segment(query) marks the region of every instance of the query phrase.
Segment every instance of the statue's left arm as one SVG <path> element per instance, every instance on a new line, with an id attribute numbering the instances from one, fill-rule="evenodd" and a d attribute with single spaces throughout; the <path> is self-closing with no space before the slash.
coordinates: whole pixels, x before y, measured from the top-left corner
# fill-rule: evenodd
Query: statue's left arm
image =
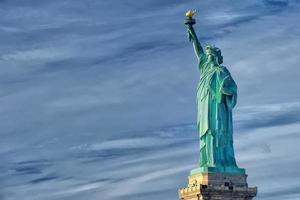
<path id="1" fill-rule="evenodd" d="M 223 82 L 222 88 L 222 92 L 224 96 L 225 94 L 225 100 L 228 107 L 228 108 L 233 109 L 236 104 L 237 100 L 237 86 L 235 82 L 229 73 L 225 78 Z"/>

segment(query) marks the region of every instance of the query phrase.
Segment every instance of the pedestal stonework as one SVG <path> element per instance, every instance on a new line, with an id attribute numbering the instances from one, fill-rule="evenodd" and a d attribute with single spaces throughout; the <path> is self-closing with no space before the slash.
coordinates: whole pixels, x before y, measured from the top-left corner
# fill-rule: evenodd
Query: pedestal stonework
<path id="1" fill-rule="evenodd" d="M 198 173 L 200 174 L 195 174 L 188 177 L 188 186 L 184 188 L 179 188 L 178 192 L 180 200 L 250 200 L 257 195 L 257 187 L 248 187 L 247 180 L 247 174 L 237 174 L 215 173 Z"/>

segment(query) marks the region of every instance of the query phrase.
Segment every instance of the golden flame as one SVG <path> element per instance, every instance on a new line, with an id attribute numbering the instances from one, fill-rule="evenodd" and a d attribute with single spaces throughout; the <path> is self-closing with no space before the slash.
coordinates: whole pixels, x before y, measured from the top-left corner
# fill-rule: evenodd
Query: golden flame
<path id="1" fill-rule="evenodd" d="M 185 15 L 187 15 L 185 16 L 191 18 L 196 14 L 196 10 L 188 10 Z"/>

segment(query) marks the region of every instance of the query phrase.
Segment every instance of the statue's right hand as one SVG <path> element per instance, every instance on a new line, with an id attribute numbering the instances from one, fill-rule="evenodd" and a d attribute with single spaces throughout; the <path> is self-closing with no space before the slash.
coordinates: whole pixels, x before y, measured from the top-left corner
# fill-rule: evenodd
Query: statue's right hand
<path id="1" fill-rule="evenodd" d="M 187 32 L 189 41 L 192 41 L 193 37 L 190 31 L 188 30 Z"/>

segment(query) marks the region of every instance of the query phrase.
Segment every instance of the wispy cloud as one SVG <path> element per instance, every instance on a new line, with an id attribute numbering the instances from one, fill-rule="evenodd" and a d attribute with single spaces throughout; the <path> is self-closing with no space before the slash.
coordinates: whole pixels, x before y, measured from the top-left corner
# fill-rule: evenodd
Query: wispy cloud
<path id="1" fill-rule="evenodd" d="M 103 193 L 106 199 L 126 198 L 133 199 L 176 198 L 178 185 L 184 185 L 187 172 L 198 160 L 198 144 L 195 126 L 195 90 L 199 75 L 191 44 L 187 41 L 183 21 L 184 11 L 195 7 L 198 11 L 196 30 L 202 43 L 213 43 L 222 49 L 225 62 L 239 86 L 239 103 L 234 113 L 237 156 L 241 166 L 248 168 L 250 184 L 259 186 L 260 197 L 266 199 L 279 195 L 275 190 L 286 194 L 285 199 L 297 199 L 297 187 L 293 177 L 298 177 L 297 145 L 300 118 L 298 83 L 299 26 L 295 26 L 299 17 L 299 3 L 295 0 L 268 0 L 240 1 L 224 0 L 216 2 L 194 0 L 189 2 L 183 0 L 117 1 L 73 1 L 42 1 L 30 0 L 26 1 L 0 1 L 0 66 L 0 125 L 1 130 L 0 153 L 2 174 L 0 178 L 3 198 L 12 199 L 41 199 L 51 199 L 50 193 L 55 194 L 52 199 L 98 199 Z M 290 169 L 285 178 L 287 184 L 283 186 L 274 180 L 279 169 Z M 119 189 L 126 186 L 128 192 L 116 192 L 112 186 L 116 184 Z M 274 190 L 267 188 L 271 183 Z"/>

